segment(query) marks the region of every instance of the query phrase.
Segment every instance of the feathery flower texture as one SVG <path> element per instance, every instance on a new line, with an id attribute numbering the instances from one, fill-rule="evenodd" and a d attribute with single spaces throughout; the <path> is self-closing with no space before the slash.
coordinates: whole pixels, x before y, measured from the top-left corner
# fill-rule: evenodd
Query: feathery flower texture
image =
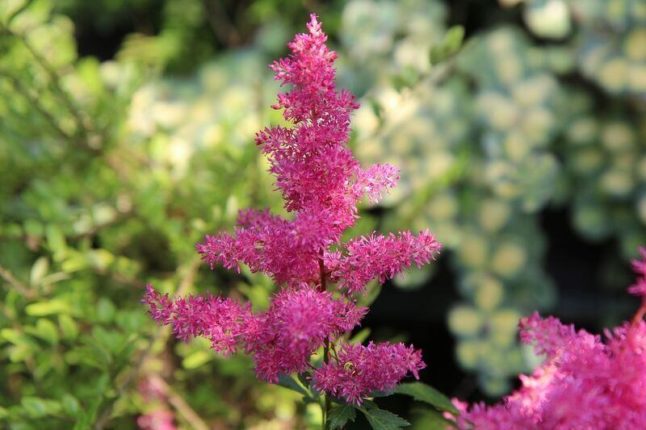
<path id="1" fill-rule="evenodd" d="M 298 34 L 288 46 L 292 54 L 270 65 L 280 83 L 290 86 L 273 107 L 281 110 L 291 127 L 278 126 L 266 128 L 257 134 L 256 142 L 267 158 L 290 217 L 286 219 L 266 211 L 246 210 L 240 212 L 235 231 L 208 236 L 196 247 L 205 262 L 238 271 L 243 263 L 255 272 L 264 272 L 272 277 L 280 289 L 265 312 L 253 313 L 249 305 L 218 297 L 190 297 L 173 300 L 148 286 L 144 300 L 156 322 L 172 326 L 175 336 L 183 340 L 202 335 L 211 341 L 214 350 L 223 354 L 242 351 L 253 356 L 258 378 L 275 383 L 281 374 L 311 371 L 311 355 L 329 342 L 338 353 L 327 356 L 324 364 L 310 374 L 315 388 L 357 404 L 373 391 L 392 389 L 408 373 L 418 378 L 418 371 L 424 367 L 420 351 L 402 344 L 370 344 L 366 346 L 343 344 L 343 335 L 357 326 L 367 310 L 356 305 L 355 299 L 372 279 L 384 282 L 412 264 L 420 266 L 429 263 L 442 248 L 428 230 L 413 236 L 409 231 L 385 236 L 375 233 L 343 243 L 340 236 L 358 219 L 357 203 L 364 197 L 375 202 L 398 181 L 398 170 L 384 163 L 362 168 L 348 147 L 351 112 L 359 106 L 350 92 L 336 90 L 334 62 L 337 54 L 326 47 L 326 37 L 313 14 L 306 34 Z"/>
<path id="2" fill-rule="evenodd" d="M 646 301 L 642 300 L 642 305 L 631 322 L 627 322 L 611 330 L 605 330 L 606 343 L 599 337 L 563 324 L 554 317 L 542 318 L 536 313 L 522 320 L 520 325 L 522 342 L 534 344 L 536 352 L 545 356 L 545 361 L 529 376 L 520 376 L 522 388 L 504 399 L 502 403 L 489 407 L 480 404 L 468 408 L 466 404 L 455 401 L 457 407 L 463 412 L 457 420 L 458 429 L 499 430 L 625 430 L 646 428 L 646 323 L 643 319 L 646 309 Z M 646 249 L 641 248 L 642 259 L 633 263 L 639 279 L 628 291 L 646 299 Z"/>

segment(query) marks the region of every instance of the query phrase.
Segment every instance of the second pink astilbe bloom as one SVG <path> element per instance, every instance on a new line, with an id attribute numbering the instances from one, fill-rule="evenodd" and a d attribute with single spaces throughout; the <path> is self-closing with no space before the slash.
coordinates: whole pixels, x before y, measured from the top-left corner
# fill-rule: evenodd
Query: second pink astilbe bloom
<path id="1" fill-rule="evenodd" d="M 521 321 L 521 338 L 524 342 L 534 344 L 536 352 L 545 356 L 545 362 L 536 369 L 532 375 L 520 377 L 522 388 L 504 399 L 502 403 L 494 406 L 475 405 L 470 407 L 457 401 L 458 406 L 463 412 L 457 421 L 459 429 L 508 430 L 538 430 L 542 429 L 565 430 L 579 429 L 610 430 L 623 430 L 646 428 L 646 323 L 642 319 L 646 305 L 642 304 L 634 319 L 606 332 L 606 343 L 598 336 L 592 335 L 582 330 L 576 331 L 573 326 L 563 324 L 554 317 L 541 318 L 537 313 Z M 633 264 L 639 276 L 636 284 L 629 289 L 634 293 L 644 295 L 640 287 L 646 282 L 646 252 L 641 249 L 642 259 Z"/>
<path id="2" fill-rule="evenodd" d="M 367 310 L 356 305 L 356 294 L 363 292 L 373 278 L 382 283 L 412 264 L 423 265 L 435 258 L 441 246 L 427 230 L 415 235 L 409 232 L 381 236 L 375 233 L 342 243 L 341 236 L 358 218 L 357 206 L 363 197 L 375 202 L 398 181 L 398 169 L 385 163 L 362 168 L 348 147 L 351 113 L 359 106 L 350 92 L 336 89 L 334 62 L 337 54 L 326 47 L 327 37 L 313 14 L 304 34 L 299 34 L 288 45 L 292 54 L 270 65 L 278 81 L 290 88 L 280 95 L 274 108 L 283 110 L 283 116 L 290 125 L 269 127 L 257 133 L 256 142 L 269 161 L 269 170 L 276 177 L 275 185 L 282 194 L 289 217 L 285 218 L 266 211 L 246 210 L 240 212 L 234 232 L 208 235 L 196 249 L 212 268 L 218 264 L 237 272 L 244 263 L 253 272 L 263 272 L 272 277 L 280 289 L 272 298 L 269 308 L 265 312 L 252 313 L 250 307 L 228 299 L 209 297 L 180 298 L 174 301 L 149 289 L 145 298 L 155 321 L 170 325 L 180 340 L 202 335 L 211 340 L 214 350 L 226 354 L 240 350 L 253 356 L 258 377 L 276 383 L 282 373 L 312 372 L 311 355 L 322 347 L 341 342 L 344 335 L 358 325 Z M 390 389 L 409 373 L 415 375 L 424 366 L 420 351 L 401 345 L 340 346 L 339 356 L 327 355 L 316 379 L 319 389 L 357 404 L 372 391 Z M 356 365 L 356 373 L 343 373 L 351 361 Z M 337 389 L 333 384 L 334 376 L 343 380 Z"/>

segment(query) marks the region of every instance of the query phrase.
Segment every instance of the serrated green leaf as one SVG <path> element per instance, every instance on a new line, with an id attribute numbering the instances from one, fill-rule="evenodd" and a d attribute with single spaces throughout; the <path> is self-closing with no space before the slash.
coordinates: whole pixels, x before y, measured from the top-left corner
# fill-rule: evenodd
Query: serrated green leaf
<path id="1" fill-rule="evenodd" d="M 367 419 L 373 430 L 397 430 L 410 425 L 410 423 L 397 415 L 386 410 L 381 409 L 372 402 L 366 402 L 366 407 L 359 408 Z"/>
<path id="2" fill-rule="evenodd" d="M 330 409 L 328 416 L 329 425 L 331 430 L 340 429 L 346 425 L 348 421 L 354 422 L 356 416 L 356 412 L 355 408 L 351 405 L 345 404 L 337 405 Z"/>
<path id="3" fill-rule="evenodd" d="M 404 383 L 397 386 L 394 393 L 397 393 L 407 395 L 412 397 L 416 400 L 427 403 L 442 411 L 447 411 L 458 415 L 458 411 L 452 403 L 449 398 L 437 390 L 430 386 L 420 382 L 414 382 L 412 383 Z"/>

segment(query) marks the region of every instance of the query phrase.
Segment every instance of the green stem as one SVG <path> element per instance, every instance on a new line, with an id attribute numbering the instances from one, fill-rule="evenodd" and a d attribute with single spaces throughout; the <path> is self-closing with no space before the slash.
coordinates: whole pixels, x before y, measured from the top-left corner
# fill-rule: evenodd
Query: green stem
<path id="1" fill-rule="evenodd" d="M 324 402 L 322 407 L 323 411 L 322 416 L 322 430 L 329 430 L 329 422 L 328 417 L 331 407 L 331 400 L 329 396 L 325 394 L 324 398 Z M 326 340 L 324 346 L 324 361 L 326 364 L 329 360 L 329 356 L 330 346 L 329 340 Z"/>
<path id="2" fill-rule="evenodd" d="M 323 405 L 321 405 L 322 409 L 322 430 L 329 430 L 329 424 L 328 417 L 331 406 L 331 400 L 328 395 L 324 395 Z M 327 287 L 326 282 L 326 278 L 324 262 L 323 257 L 324 251 L 325 250 L 321 249 L 319 260 L 320 276 L 320 282 L 319 291 L 325 291 Z M 329 361 L 330 355 L 330 342 L 327 338 L 324 343 L 323 360 L 326 365 Z"/>

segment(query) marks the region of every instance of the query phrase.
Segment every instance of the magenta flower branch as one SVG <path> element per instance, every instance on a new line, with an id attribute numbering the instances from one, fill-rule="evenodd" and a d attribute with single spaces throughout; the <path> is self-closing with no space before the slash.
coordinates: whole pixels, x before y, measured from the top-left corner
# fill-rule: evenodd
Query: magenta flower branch
<path id="1" fill-rule="evenodd" d="M 255 272 L 264 272 L 272 277 L 279 288 L 266 312 L 253 313 L 249 305 L 227 298 L 208 296 L 171 299 L 148 286 L 144 300 L 153 318 L 161 324 L 171 325 L 176 336 L 184 341 L 197 336 L 208 337 L 214 350 L 225 355 L 241 350 L 253 357 L 257 377 L 276 384 L 282 375 L 300 373 L 320 393 L 325 394 L 324 420 L 330 407 L 330 396 L 357 406 L 373 392 L 392 390 L 400 380 L 410 374 L 416 378 L 425 365 L 420 351 L 404 344 L 372 343 L 360 345 L 346 343 L 343 336 L 359 325 L 368 310 L 355 302 L 371 280 L 384 282 L 412 264 L 423 265 L 434 259 L 441 247 L 430 232 L 389 234 L 385 236 L 375 233 L 342 243 L 341 236 L 359 218 L 357 204 L 365 197 L 376 203 L 398 181 L 398 170 L 384 163 L 362 168 L 348 147 L 351 113 L 359 106 L 351 92 L 336 89 L 334 63 L 337 55 L 326 47 L 327 37 L 313 14 L 306 34 L 299 34 L 289 43 L 290 55 L 271 64 L 276 79 L 290 88 L 280 95 L 274 108 L 281 109 L 291 127 L 273 126 L 260 131 L 256 138 L 259 148 L 266 156 L 290 217 L 284 219 L 265 210 L 242 210 L 234 232 L 208 236 L 196 247 L 205 262 L 238 271 L 243 263 Z M 312 355 L 322 348 L 324 352 L 323 363 L 313 367 Z"/>

